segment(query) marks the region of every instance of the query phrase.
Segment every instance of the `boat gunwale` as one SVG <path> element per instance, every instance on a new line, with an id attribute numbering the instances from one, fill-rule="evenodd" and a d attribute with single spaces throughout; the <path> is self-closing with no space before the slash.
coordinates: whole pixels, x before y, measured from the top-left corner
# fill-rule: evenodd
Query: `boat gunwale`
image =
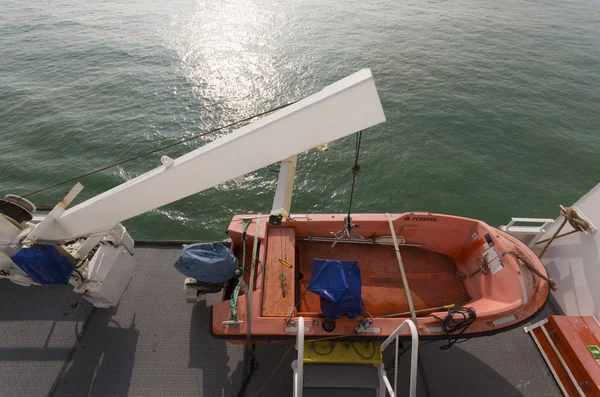
<path id="1" fill-rule="evenodd" d="M 529 294 L 530 302 L 527 306 L 523 304 L 521 299 L 509 302 L 496 302 L 505 303 L 504 310 L 498 311 L 491 315 L 478 316 L 478 328 L 491 327 L 483 331 L 477 330 L 470 332 L 466 332 L 464 336 L 474 337 L 494 334 L 505 331 L 525 322 L 545 306 L 549 295 L 549 287 L 541 281 L 535 283 L 533 289 Z M 332 333 L 325 333 L 321 330 L 314 329 L 315 334 L 306 334 L 307 339 L 321 338 L 325 336 L 334 337 L 344 335 L 340 333 L 342 326 L 345 331 L 356 327 L 356 319 L 342 319 L 337 322 L 339 331 Z M 219 327 L 214 328 L 214 308 L 211 306 L 211 334 L 227 340 L 244 339 L 243 330 L 237 331 L 228 327 L 219 332 Z M 390 325 L 394 327 L 409 316 L 405 317 L 375 318 L 376 322 L 382 325 L 379 333 L 368 332 L 370 339 L 384 338 Z M 287 340 L 295 334 L 288 335 L 290 330 L 278 330 L 274 333 L 257 331 L 253 326 L 253 339 L 276 340 Z M 432 331 L 428 335 L 426 329 L 430 327 L 438 328 L 440 324 L 432 325 L 430 316 L 422 316 L 423 322 L 419 321 L 419 326 L 425 339 L 442 339 L 448 337 L 440 331 Z M 274 327 L 275 321 L 282 321 L 283 317 L 272 317 L 264 316 L 253 307 L 252 312 L 252 320 L 261 322 L 264 328 Z M 480 220 L 458 217 L 452 215 L 427 213 L 426 216 L 439 216 L 449 218 L 458 218 L 472 222 L 476 225 L 483 225 L 485 229 L 503 234 L 501 231 Z M 315 214 L 309 216 L 306 220 L 298 221 L 303 223 L 313 221 L 310 217 L 317 218 L 317 222 L 330 221 L 340 221 L 344 215 L 336 214 Z M 235 215 L 231 221 L 229 231 L 233 231 L 233 241 L 232 248 L 234 250 L 237 224 L 242 218 L 251 216 Z M 269 226 L 259 232 L 258 238 L 266 241 Z M 516 277 L 521 277 L 519 264 L 515 261 L 513 268 Z M 496 325 L 491 323 L 495 320 L 503 320 L 512 316 L 516 318 Z M 309 316 L 307 320 L 320 322 L 324 319 L 319 316 Z M 396 220 L 416 213 L 404 213 L 400 214 L 394 214 Z M 258 281 L 254 293 L 260 293 L 263 284 Z M 375 221 L 384 214 L 362 214 L 376 217 Z M 516 242 L 521 249 L 530 250 L 520 242 Z M 448 312 L 442 311 L 431 313 L 443 316 Z M 263 260 L 267 250 L 261 252 L 259 260 Z M 545 288 L 546 292 L 545 296 L 540 296 Z M 433 252 L 440 252 L 433 249 L 427 249 Z M 280 227 L 292 227 L 284 224 Z M 223 299 L 218 305 L 227 301 Z M 290 319 L 298 318 L 297 314 Z M 255 238 L 249 234 L 249 239 Z M 476 298 L 474 303 L 482 298 Z M 356 338 L 364 338 L 363 335 Z M 239 298 L 246 300 L 243 296 Z M 377 327 L 377 323 L 372 326 Z"/>

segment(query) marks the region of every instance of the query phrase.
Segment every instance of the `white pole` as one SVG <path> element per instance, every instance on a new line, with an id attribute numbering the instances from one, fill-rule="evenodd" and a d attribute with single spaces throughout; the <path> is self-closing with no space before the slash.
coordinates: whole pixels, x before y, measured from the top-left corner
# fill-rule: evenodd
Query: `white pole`
<path id="1" fill-rule="evenodd" d="M 408 323 L 411 333 L 412 340 L 411 341 L 411 367 L 409 397 L 416 397 L 417 382 L 418 356 L 419 339 L 416 325 L 411 321 L 409 319 Z"/>
<path id="2" fill-rule="evenodd" d="M 302 397 L 303 393 L 303 371 L 304 349 L 304 318 L 299 316 L 297 324 L 297 345 L 296 345 L 298 353 L 297 366 L 297 397 Z"/>

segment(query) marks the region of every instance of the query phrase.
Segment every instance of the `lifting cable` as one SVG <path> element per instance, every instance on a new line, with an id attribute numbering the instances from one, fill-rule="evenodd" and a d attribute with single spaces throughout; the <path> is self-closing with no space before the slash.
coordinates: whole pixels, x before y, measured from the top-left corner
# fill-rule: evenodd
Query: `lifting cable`
<path id="1" fill-rule="evenodd" d="M 152 150 L 123 160 L 83 174 L 61 181 L 51 185 L 31 192 L 24 195 L 20 195 L 19 198 L 26 198 L 31 196 L 78 180 L 82 178 L 96 174 L 117 166 L 145 157 L 175 146 L 209 135 L 251 120 L 258 117 L 264 116 L 268 114 L 287 107 L 298 102 L 300 100 L 297 100 L 272 108 L 268 110 L 225 125 L 211 130 L 200 133 L 184 139 Z M 18 199 L 10 199 L 0 204 L 0 206 L 10 203 L 15 203 Z"/>
<path id="2" fill-rule="evenodd" d="M 352 224 L 351 215 L 353 199 L 355 188 L 356 177 L 360 171 L 359 158 L 361 144 L 362 138 L 362 130 L 356 133 L 355 155 L 355 159 L 354 163 L 352 167 L 352 172 L 353 176 L 350 194 L 349 205 L 347 216 L 345 220 L 345 230 L 348 236 L 350 236 L 350 233 L 354 225 Z"/>

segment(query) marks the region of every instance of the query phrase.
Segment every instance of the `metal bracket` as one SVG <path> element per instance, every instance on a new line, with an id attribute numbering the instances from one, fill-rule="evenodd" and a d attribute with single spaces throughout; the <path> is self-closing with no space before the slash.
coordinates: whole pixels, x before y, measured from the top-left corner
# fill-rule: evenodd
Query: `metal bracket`
<path id="1" fill-rule="evenodd" d="M 542 326 L 549 322 L 548 321 L 547 319 L 543 319 L 543 320 L 537 322 L 529 326 L 524 327 L 524 331 L 527 333 L 529 333 L 533 330 Z"/>
<path id="2" fill-rule="evenodd" d="M 57 222 L 68 206 L 73 200 L 83 189 L 83 185 L 78 182 L 64 197 L 47 215 L 28 235 L 24 245 L 35 243 L 44 232 Z M 45 237 L 43 240 L 47 240 Z"/>
<path id="3" fill-rule="evenodd" d="M 239 320 L 225 320 L 227 321 L 222 321 L 222 324 L 227 325 L 231 327 L 238 327 L 239 325 L 240 324 L 244 322 L 245 321 Z"/>

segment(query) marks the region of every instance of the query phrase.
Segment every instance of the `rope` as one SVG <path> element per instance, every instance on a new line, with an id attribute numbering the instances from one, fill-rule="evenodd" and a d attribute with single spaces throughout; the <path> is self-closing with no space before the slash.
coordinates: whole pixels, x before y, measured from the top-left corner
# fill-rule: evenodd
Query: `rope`
<path id="1" fill-rule="evenodd" d="M 440 347 L 441 350 L 448 350 L 453 344 L 457 342 L 460 337 L 475 321 L 477 317 L 475 309 L 471 307 L 456 307 L 448 310 L 447 316 L 443 319 L 437 316 L 433 315 L 432 316 L 442 322 L 442 329 L 448 339 L 448 344 Z M 456 332 L 461 331 L 452 337 L 451 334 Z"/>
<path id="2" fill-rule="evenodd" d="M 222 126 L 208 131 L 194 135 L 190 137 L 149 151 L 120 161 L 109 165 L 71 178 L 20 196 L 20 198 L 26 198 L 31 196 L 78 180 L 82 178 L 96 174 L 105 171 L 109 169 L 147 156 L 164 150 L 184 143 L 237 125 L 268 114 L 278 110 L 282 109 L 298 102 L 298 100 L 296 100 L 285 104 L 275 107 L 263 112 L 255 114 L 251 116 Z M 0 206 L 15 202 L 19 199 L 15 199 L 0 203 Z"/>
<path id="3" fill-rule="evenodd" d="M 590 227 L 589 222 L 585 220 L 577 210 L 573 207 L 566 207 L 560 206 L 560 215 L 564 217 L 564 218 L 560 226 L 555 232 L 552 237 L 548 240 L 546 244 L 538 256 L 541 259 L 544 254 L 547 250 L 553 241 L 556 239 L 575 232 L 576 231 L 581 231 L 586 232 Z M 558 235 L 562 229 L 563 229 L 567 222 L 570 224 L 574 231 L 564 234 L 559 237 Z"/>
<path id="4" fill-rule="evenodd" d="M 246 247 L 246 236 L 247 230 L 252 221 L 251 219 L 242 219 L 243 226 L 242 237 L 242 272 L 235 289 L 234 290 L 231 298 L 229 301 L 231 312 L 230 316 L 229 321 L 239 321 L 238 314 L 238 299 L 241 288 L 246 286 L 243 280 L 243 275 L 245 271 Z"/>
<path id="5" fill-rule="evenodd" d="M 372 346 L 372 351 L 370 355 L 371 356 L 365 356 L 363 355 L 357 350 L 355 345 L 354 342 L 350 342 L 350 344 L 358 356 L 365 360 L 369 360 L 373 358 L 375 354 L 376 349 L 373 341 L 370 341 L 370 342 Z"/>
<path id="6" fill-rule="evenodd" d="M 394 245 L 396 251 L 396 255 L 398 262 L 407 299 L 411 316 L 416 325 L 417 321 L 417 318 L 413 303 L 411 294 L 404 268 L 402 259 L 398 244 L 396 235 L 391 216 L 389 213 L 386 213 Z"/>
<path id="7" fill-rule="evenodd" d="M 477 258 L 477 262 L 480 264 L 480 268 L 469 275 L 469 277 L 471 277 L 480 272 L 483 274 L 487 274 L 489 270 L 489 265 L 487 259 L 487 255 L 480 257 Z"/>
<path id="8" fill-rule="evenodd" d="M 542 274 L 525 255 L 519 253 L 511 249 L 508 253 L 513 255 L 516 259 L 521 261 L 527 268 L 539 277 L 547 281 L 552 290 L 555 291 L 557 290 L 557 286 L 555 281 L 551 278 L 546 275 Z"/>

